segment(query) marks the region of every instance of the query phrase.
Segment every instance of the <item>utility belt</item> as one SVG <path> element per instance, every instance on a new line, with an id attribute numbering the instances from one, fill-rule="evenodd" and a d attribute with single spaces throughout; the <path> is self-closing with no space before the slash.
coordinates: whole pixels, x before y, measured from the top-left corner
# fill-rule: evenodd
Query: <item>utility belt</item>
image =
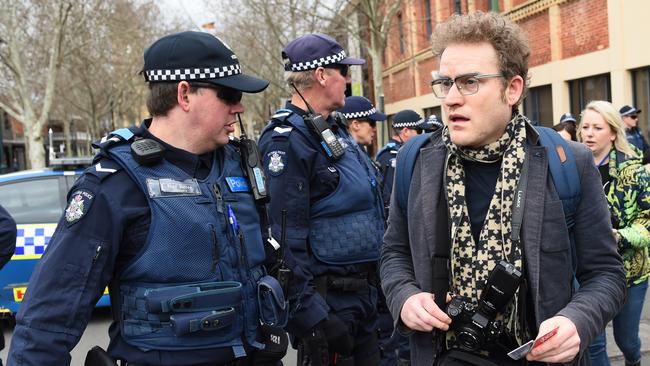
<path id="1" fill-rule="evenodd" d="M 365 291 L 371 286 L 376 287 L 377 283 L 376 270 L 368 270 L 370 271 L 353 274 L 349 274 L 344 276 L 336 275 L 322 275 L 314 278 L 315 290 L 324 298 L 326 298 L 328 292 L 332 291 L 339 292 L 354 292 Z"/>

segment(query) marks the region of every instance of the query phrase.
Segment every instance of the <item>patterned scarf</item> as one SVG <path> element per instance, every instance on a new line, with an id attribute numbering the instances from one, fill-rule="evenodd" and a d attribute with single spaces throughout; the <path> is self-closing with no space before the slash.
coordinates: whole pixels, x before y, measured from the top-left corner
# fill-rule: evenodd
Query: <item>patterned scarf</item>
<path id="1" fill-rule="evenodd" d="M 451 221 L 451 264 L 452 278 L 450 287 L 452 293 L 468 297 L 476 305 L 490 273 L 500 260 L 506 260 L 522 272 L 522 249 L 520 243 L 511 241 L 513 203 L 525 156 L 524 146 L 526 139 L 526 118 L 517 114 L 508 124 L 505 132 L 499 140 L 483 147 L 475 149 L 457 146 L 451 142 L 449 131 L 446 126 L 441 134 L 448 151 L 446 187 Z M 475 243 L 472 233 L 465 192 L 465 174 L 462 159 L 484 163 L 493 163 L 501 160 L 501 168 L 485 219 L 479 235 L 479 242 Z M 504 314 L 498 314 L 496 319 L 504 321 L 506 328 L 522 345 L 527 336 L 518 321 L 518 306 L 519 290 L 514 299 L 508 306 Z M 453 344 L 456 335 L 452 332 L 447 332 L 447 345 Z"/>

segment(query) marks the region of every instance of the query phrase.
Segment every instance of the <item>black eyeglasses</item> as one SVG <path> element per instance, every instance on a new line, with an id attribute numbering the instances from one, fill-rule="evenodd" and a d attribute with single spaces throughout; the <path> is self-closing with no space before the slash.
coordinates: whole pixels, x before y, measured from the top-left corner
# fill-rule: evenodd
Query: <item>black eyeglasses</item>
<path id="1" fill-rule="evenodd" d="M 331 65 L 322 66 L 325 68 L 334 69 L 338 70 L 343 77 L 347 77 L 349 72 L 349 65 L 337 64 L 329 64 Z"/>
<path id="2" fill-rule="evenodd" d="M 629 117 L 633 119 L 638 119 L 638 116 L 636 115 L 630 115 Z"/>
<path id="3" fill-rule="evenodd" d="M 504 77 L 502 74 L 498 73 L 488 74 L 473 73 L 469 74 L 461 75 L 453 79 L 449 78 L 442 78 L 434 80 L 431 83 L 432 91 L 436 97 L 442 99 L 446 98 L 452 86 L 455 84 L 460 94 L 467 96 L 477 93 L 479 89 L 480 80 L 485 78 Z"/>
<path id="4" fill-rule="evenodd" d="M 242 99 L 243 94 L 241 91 L 231 88 L 212 84 L 203 82 L 191 82 L 190 85 L 197 88 L 205 88 L 214 90 L 216 93 L 218 98 L 226 104 L 231 105 L 235 105 L 240 103 Z"/>

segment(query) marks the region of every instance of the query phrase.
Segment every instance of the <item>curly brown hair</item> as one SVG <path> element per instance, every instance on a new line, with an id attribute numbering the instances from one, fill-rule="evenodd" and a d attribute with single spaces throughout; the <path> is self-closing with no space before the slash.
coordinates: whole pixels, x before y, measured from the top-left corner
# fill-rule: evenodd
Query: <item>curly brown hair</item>
<path id="1" fill-rule="evenodd" d="M 504 85 L 515 75 L 521 76 L 524 81 L 524 90 L 518 104 L 524 99 L 529 82 L 528 75 L 528 62 L 530 54 L 530 50 L 526 36 L 520 27 L 509 19 L 497 13 L 486 13 L 480 12 L 464 15 L 454 15 L 444 22 L 437 25 L 431 39 L 433 55 L 439 59 L 446 48 L 451 44 L 457 43 L 472 44 L 487 42 L 493 46 L 497 55 L 500 71 L 505 78 Z"/>

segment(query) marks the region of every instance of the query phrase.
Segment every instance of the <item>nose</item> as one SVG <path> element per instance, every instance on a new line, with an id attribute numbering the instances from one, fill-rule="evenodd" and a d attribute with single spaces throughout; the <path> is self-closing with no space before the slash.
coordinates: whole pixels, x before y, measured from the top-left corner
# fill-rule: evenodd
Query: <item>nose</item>
<path id="1" fill-rule="evenodd" d="M 447 107 L 456 105 L 463 104 L 464 100 L 464 97 L 460 92 L 458 88 L 456 83 L 454 83 L 450 89 L 447 95 L 443 100 L 443 102 Z"/>
<path id="2" fill-rule="evenodd" d="M 244 107 L 241 101 L 236 104 L 231 106 L 230 111 L 231 114 L 242 113 L 245 111 Z"/>

